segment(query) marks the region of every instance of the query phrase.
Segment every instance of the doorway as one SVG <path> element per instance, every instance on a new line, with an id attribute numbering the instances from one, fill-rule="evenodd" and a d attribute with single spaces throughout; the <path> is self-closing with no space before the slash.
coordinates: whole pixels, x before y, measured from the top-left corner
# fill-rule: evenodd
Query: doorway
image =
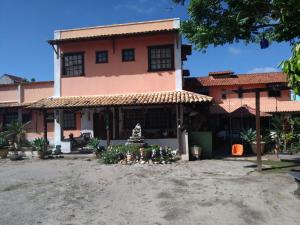
<path id="1" fill-rule="evenodd" d="M 98 138 L 102 140 L 107 140 L 106 121 L 106 113 L 105 111 L 101 111 L 93 114 L 93 123 L 94 137 Z M 108 114 L 109 128 L 110 139 L 112 139 L 113 135 L 113 114 L 111 111 L 107 111 Z"/>

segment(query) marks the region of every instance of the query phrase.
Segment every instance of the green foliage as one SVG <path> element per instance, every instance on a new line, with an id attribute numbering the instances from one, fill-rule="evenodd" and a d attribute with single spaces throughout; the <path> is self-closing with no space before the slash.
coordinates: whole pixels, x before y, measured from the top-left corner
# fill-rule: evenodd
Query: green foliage
<path id="1" fill-rule="evenodd" d="M 241 139 L 249 143 L 251 143 L 255 141 L 256 139 L 256 130 L 255 130 L 251 128 L 247 130 L 242 130 L 242 132 L 240 134 Z"/>
<path id="2" fill-rule="evenodd" d="M 113 148 L 109 149 L 107 151 L 103 152 L 102 157 L 104 163 L 107 164 L 115 164 L 119 162 L 121 158 L 120 153 L 118 148 Z"/>
<path id="3" fill-rule="evenodd" d="M 295 152 L 299 151 L 300 135 L 300 118 L 294 118 L 290 116 L 276 116 L 272 118 L 270 133 L 271 139 L 271 140 L 285 152 L 295 153 Z"/>
<path id="4" fill-rule="evenodd" d="M 8 146 L 8 143 L 6 138 L 2 137 L 0 137 L 0 148 L 2 148 Z"/>
<path id="5" fill-rule="evenodd" d="M 300 1 L 296 0 L 239 0 L 190 0 L 188 8 L 189 18 L 182 23 L 182 31 L 185 36 L 201 50 L 205 50 L 210 45 L 216 46 L 236 42 L 243 40 L 247 43 L 260 41 L 264 37 L 271 41 L 279 42 L 296 40 L 300 35 Z M 172 0 L 177 3 L 184 3 L 184 0 Z"/>
<path id="6" fill-rule="evenodd" d="M 28 126 L 30 122 L 23 124 L 20 122 L 16 121 L 11 123 L 7 126 L 7 130 L 0 133 L 0 137 L 3 137 L 10 141 L 14 144 L 14 149 L 17 150 L 20 148 L 20 145 L 23 140 L 24 142 L 24 137 L 26 133 L 27 127 Z"/>
<path id="7" fill-rule="evenodd" d="M 35 150 L 39 151 L 43 151 L 45 150 L 45 146 L 49 145 L 48 144 L 48 140 L 47 140 L 43 138 L 37 138 L 33 140 L 32 145 Z"/>
<path id="8" fill-rule="evenodd" d="M 289 59 L 282 62 L 281 65 L 282 70 L 287 74 L 288 78 L 288 82 L 289 86 L 293 89 L 294 93 L 298 95 L 300 94 L 300 43 L 296 43 L 298 44 L 295 44 L 292 50 L 292 55 Z"/>
<path id="9" fill-rule="evenodd" d="M 92 148 L 97 158 L 101 158 L 102 155 L 105 150 L 105 147 L 100 145 L 101 141 L 100 139 L 96 138 L 91 138 L 89 142 L 88 143 L 88 147 Z"/>

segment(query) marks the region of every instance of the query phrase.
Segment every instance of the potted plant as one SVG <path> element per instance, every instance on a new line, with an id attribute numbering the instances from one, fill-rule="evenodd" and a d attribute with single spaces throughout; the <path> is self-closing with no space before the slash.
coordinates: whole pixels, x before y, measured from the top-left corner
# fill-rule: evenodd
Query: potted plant
<path id="1" fill-rule="evenodd" d="M 23 158 L 23 154 L 19 154 L 19 152 L 21 148 L 21 144 L 24 139 L 24 137 L 26 133 L 27 126 L 30 122 L 24 124 L 20 123 L 22 122 L 14 121 L 7 126 L 7 130 L 0 133 L 0 137 L 1 136 L 5 138 L 9 141 L 9 149 L 13 151 L 15 153 L 10 156 L 11 161 L 12 160 L 19 160 Z"/>
<path id="2" fill-rule="evenodd" d="M 36 138 L 35 140 L 34 138 L 32 145 L 37 152 L 38 153 L 38 157 L 41 159 L 45 159 L 45 157 L 48 153 L 47 148 L 48 150 L 48 141 L 46 139 L 42 138 Z"/>
<path id="3" fill-rule="evenodd" d="M 257 149 L 256 134 L 256 130 L 255 130 L 251 128 L 247 130 L 243 130 L 240 134 L 241 139 L 247 142 L 251 145 L 252 152 L 255 154 L 257 154 Z M 265 146 L 265 142 L 263 141 L 261 141 L 261 154 L 265 153 L 264 152 Z"/>
<path id="4" fill-rule="evenodd" d="M 8 148 L 7 144 L 8 145 L 7 141 L 4 137 L 0 137 L 0 158 L 3 158 L 1 159 L 7 158 L 8 152 Z"/>
<path id="5" fill-rule="evenodd" d="M 105 150 L 105 147 L 100 145 L 101 141 L 100 139 L 96 138 L 91 138 L 88 143 L 87 146 L 92 149 L 96 156 L 96 158 L 101 158 L 102 155 Z"/>

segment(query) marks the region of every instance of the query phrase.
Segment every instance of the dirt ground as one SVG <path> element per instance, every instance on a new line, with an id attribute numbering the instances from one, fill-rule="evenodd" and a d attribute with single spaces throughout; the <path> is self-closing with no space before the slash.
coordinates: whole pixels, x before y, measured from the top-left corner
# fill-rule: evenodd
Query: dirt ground
<path id="1" fill-rule="evenodd" d="M 181 224 L 228 224 L 232 225 L 239 224 L 286 224 L 300 224 L 300 200 L 293 195 L 296 185 L 292 178 L 285 174 L 257 174 L 250 162 L 211 160 L 192 162 L 182 162 L 169 165 L 141 165 L 129 166 L 100 164 L 96 161 L 74 160 L 58 159 L 60 160 L 27 160 L 16 162 L 12 162 L 8 160 L 0 160 L 0 225 L 59 224 L 89 224 Z"/>

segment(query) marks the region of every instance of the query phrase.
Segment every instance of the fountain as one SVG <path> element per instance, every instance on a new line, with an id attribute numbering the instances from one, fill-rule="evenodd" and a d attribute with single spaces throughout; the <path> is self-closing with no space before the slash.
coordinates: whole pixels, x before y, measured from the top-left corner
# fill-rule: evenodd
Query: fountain
<path id="1" fill-rule="evenodd" d="M 132 131 L 132 135 L 129 138 L 126 143 L 126 145 L 132 144 L 139 145 L 141 147 L 145 147 L 146 145 L 145 140 L 144 142 L 144 137 L 142 135 L 141 126 L 139 123 L 137 124 L 136 125 Z"/>

